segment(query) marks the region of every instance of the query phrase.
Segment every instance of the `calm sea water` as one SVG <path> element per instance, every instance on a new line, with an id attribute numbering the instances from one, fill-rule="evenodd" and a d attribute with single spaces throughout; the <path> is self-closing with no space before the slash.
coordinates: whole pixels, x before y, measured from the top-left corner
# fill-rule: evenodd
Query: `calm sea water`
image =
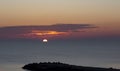
<path id="1" fill-rule="evenodd" d="M 16 40 L 0 40 L 0 71 L 25 71 L 20 68 L 26 64 L 36 62 L 44 62 L 48 61 L 52 62 L 56 61 L 77 65 L 88 66 L 103 67 L 107 67 L 120 68 L 120 39 L 89 39 L 69 40 L 49 40 L 49 42 L 48 43 L 44 43 L 40 40 L 31 40 L 20 39 Z"/>

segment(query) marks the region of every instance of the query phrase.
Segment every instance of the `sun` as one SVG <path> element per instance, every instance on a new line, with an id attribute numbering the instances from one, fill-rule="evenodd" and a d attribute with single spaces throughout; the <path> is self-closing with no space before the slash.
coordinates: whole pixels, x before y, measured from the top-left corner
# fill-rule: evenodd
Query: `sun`
<path id="1" fill-rule="evenodd" d="M 49 41 L 47 39 L 43 39 L 43 42 L 47 43 Z"/>

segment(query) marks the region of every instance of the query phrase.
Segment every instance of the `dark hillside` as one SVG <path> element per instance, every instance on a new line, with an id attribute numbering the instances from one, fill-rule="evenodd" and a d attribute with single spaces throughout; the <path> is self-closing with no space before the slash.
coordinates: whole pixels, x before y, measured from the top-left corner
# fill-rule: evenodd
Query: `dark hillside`
<path id="1" fill-rule="evenodd" d="M 53 63 L 49 62 L 42 62 L 44 63 L 40 62 L 42 63 L 31 63 L 24 66 L 23 69 L 31 71 L 120 71 L 119 69 L 108 68 L 104 68 L 90 67 L 78 66 L 66 64 L 58 62 L 51 62 Z"/>

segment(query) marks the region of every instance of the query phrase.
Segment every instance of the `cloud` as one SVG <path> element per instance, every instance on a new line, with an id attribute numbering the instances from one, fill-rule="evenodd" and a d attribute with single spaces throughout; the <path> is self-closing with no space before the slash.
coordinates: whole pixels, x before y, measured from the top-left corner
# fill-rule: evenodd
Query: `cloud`
<path id="1" fill-rule="evenodd" d="M 52 25 L 47 25 L 33 26 L 19 26 L 5 27 L 0 28 L 0 38 L 4 38 L 2 37 L 7 38 L 13 38 L 11 37 L 15 38 L 19 38 L 22 37 L 22 38 L 26 37 L 30 37 L 28 38 L 33 37 L 39 37 L 47 35 L 50 36 L 55 36 L 68 34 L 70 32 L 74 33 L 75 32 L 79 32 L 83 29 L 87 29 L 96 28 L 96 26 L 89 24 L 56 24 Z"/>

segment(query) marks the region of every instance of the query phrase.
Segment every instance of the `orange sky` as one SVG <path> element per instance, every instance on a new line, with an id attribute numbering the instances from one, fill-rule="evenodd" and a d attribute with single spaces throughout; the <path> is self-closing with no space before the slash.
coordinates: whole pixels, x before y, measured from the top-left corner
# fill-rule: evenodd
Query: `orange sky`
<path id="1" fill-rule="evenodd" d="M 119 18 L 120 20 L 120 1 L 118 0 L 96 0 L 98 1 L 94 0 L 60 0 L 34 0 L 36 1 L 30 0 L 0 0 L 0 26 L 4 26 L 21 25 L 36 25 L 47 24 L 64 23 L 89 23 L 100 24 L 104 24 L 104 25 L 111 22 L 114 23 L 120 23 Z"/>
<path id="2" fill-rule="evenodd" d="M 93 24 L 100 27 L 98 30 L 93 33 L 100 34 L 110 34 L 119 35 L 119 33 L 120 27 L 119 29 L 120 23 L 120 0 L 0 0 L 0 27 L 10 26 L 31 25 L 49 25 L 58 23 L 71 24 L 89 24 Z"/>

